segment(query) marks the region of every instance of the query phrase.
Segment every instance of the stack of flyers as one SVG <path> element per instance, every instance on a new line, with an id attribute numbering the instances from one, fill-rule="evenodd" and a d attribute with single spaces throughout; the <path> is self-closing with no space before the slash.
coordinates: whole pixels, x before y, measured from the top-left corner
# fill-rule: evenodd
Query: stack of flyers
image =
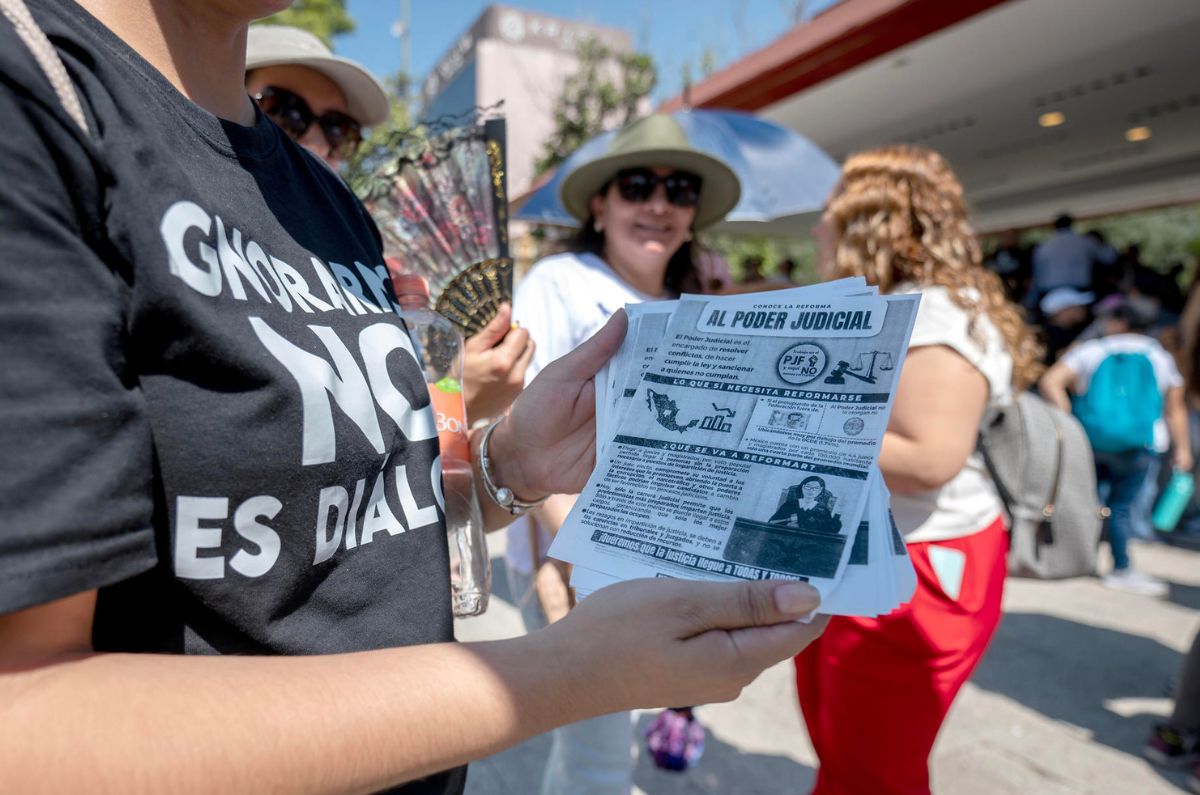
<path id="1" fill-rule="evenodd" d="M 642 577 L 668 577 L 722 581 L 771 579 L 807 581 L 821 593 L 823 615 L 883 616 L 912 597 L 916 580 L 905 546 L 890 516 L 888 491 L 876 463 L 919 303 L 918 295 L 884 295 L 856 278 L 807 287 L 732 296 L 684 296 L 677 300 L 626 306 L 630 322 L 622 347 L 596 378 L 597 465 L 548 554 L 574 565 L 571 582 L 579 599 L 613 582 Z"/>

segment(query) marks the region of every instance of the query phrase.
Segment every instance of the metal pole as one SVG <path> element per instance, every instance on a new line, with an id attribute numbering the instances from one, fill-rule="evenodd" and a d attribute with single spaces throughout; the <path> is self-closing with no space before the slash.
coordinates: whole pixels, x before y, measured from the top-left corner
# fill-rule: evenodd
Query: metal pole
<path id="1" fill-rule="evenodd" d="M 410 102 L 413 78 L 411 70 L 411 13 L 410 0 L 401 0 L 401 21 L 402 25 L 401 46 L 401 66 L 403 73 L 403 92 L 402 101 L 407 110 L 410 106 Z"/>

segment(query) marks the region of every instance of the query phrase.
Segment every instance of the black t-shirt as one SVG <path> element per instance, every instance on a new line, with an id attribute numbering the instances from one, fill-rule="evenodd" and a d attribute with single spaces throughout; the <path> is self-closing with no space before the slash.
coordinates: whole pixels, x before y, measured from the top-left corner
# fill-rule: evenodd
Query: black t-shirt
<path id="1" fill-rule="evenodd" d="M 299 654 L 332 653 L 453 640 L 437 440 L 425 383 L 394 301 L 376 228 L 343 182 L 260 115 L 252 128 L 222 121 L 190 102 L 111 31 L 70 2 L 36 0 L 31 9 L 67 64 L 92 128 L 90 136 L 76 128 L 12 26 L 0 19 L 0 164 L 0 506 L 0 613 L 99 588 L 93 644 L 98 650 L 203 654 Z M 402 787 L 403 792 L 461 792 L 465 768 Z"/>

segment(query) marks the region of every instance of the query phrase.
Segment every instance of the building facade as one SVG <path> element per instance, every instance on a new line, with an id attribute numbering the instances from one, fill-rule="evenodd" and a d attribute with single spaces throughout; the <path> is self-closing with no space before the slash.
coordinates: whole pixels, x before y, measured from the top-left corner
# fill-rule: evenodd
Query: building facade
<path id="1" fill-rule="evenodd" d="M 488 7 L 456 41 L 425 79 L 421 89 L 421 120 L 426 121 L 503 101 L 507 125 L 508 196 L 519 197 L 534 184 L 534 164 L 554 129 L 553 110 L 565 80 L 578 69 L 578 45 L 587 38 L 598 41 L 615 54 L 630 52 L 632 43 L 629 32 L 619 29 L 588 24 L 495 4 Z"/>

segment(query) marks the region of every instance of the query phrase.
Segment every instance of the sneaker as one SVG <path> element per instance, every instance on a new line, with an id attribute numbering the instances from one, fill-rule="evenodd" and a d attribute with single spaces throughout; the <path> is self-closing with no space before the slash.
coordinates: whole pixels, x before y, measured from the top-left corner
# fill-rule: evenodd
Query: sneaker
<path id="1" fill-rule="evenodd" d="M 1102 578 L 1102 583 L 1109 588 L 1149 596 L 1165 596 L 1168 592 L 1168 587 L 1166 583 L 1149 575 L 1130 569 L 1122 569 L 1114 571 Z"/>
<path id="2" fill-rule="evenodd" d="M 1196 764 L 1198 754 L 1197 737 L 1193 735 L 1183 735 L 1167 724 L 1157 724 L 1142 749 L 1143 756 L 1154 764 L 1169 767 L 1185 767 Z"/>

